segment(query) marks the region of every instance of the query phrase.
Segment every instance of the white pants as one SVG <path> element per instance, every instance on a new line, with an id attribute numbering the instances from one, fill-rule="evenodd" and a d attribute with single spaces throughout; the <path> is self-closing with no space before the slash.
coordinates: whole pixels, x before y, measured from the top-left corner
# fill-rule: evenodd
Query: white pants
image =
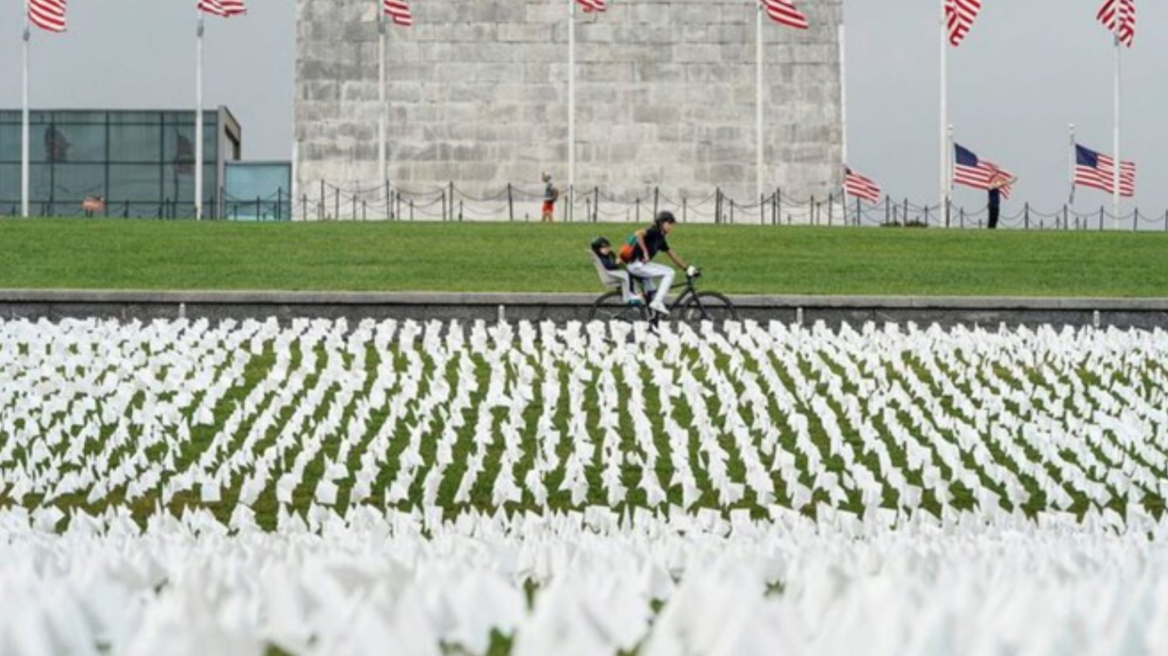
<path id="1" fill-rule="evenodd" d="M 628 264 L 627 269 L 630 275 L 638 279 L 647 290 L 658 289 L 653 301 L 664 306 L 674 278 L 675 272 L 672 267 L 651 263 L 638 262 Z M 660 279 L 659 283 L 654 283 L 654 279 Z"/>

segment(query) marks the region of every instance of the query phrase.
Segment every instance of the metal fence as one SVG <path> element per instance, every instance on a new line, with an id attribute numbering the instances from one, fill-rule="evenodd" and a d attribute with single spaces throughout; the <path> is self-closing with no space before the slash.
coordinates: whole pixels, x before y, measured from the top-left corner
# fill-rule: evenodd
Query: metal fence
<path id="1" fill-rule="evenodd" d="M 985 206 L 970 208 L 952 204 L 944 212 L 939 204 L 925 205 L 885 197 L 881 203 L 868 203 L 851 197 L 842 202 L 839 196 L 797 198 L 777 189 L 757 199 L 735 198 L 716 188 L 702 196 L 668 196 L 655 187 L 639 195 L 617 196 L 597 187 L 584 190 L 567 190 L 556 204 L 555 220 L 565 222 L 646 223 L 661 209 L 670 209 L 681 222 L 710 224 L 922 227 L 968 229 L 984 228 L 989 215 Z M 543 187 L 508 184 L 495 193 L 480 196 L 468 193 L 452 183 L 436 188 L 423 189 L 385 184 L 373 187 L 343 187 L 322 181 L 294 196 L 281 188 L 267 197 L 241 198 L 224 194 L 221 204 L 210 198 L 204 206 L 206 219 L 264 221 L 540 221 Z M 1105 206 L 1089 210 L 1068 206 L 1040 209 L 1026 203 L 1000 215 L 999 227 L 1009 229 L 1042 230 L 1124 230 L 1168 232 L 1168 212 L 1152 215 L 1136 210 L 1116 216 Z M 148 203 L 107 199 L 100 216 L 132 218 L 194 219 L 194 207 L 176 202 Z M 42 203 L 33 207 L 34 216 L 78 216 L 83 212 L 77 203 Z M 18 215 L 20 202 L 0 198 L 0 214 Z"/>

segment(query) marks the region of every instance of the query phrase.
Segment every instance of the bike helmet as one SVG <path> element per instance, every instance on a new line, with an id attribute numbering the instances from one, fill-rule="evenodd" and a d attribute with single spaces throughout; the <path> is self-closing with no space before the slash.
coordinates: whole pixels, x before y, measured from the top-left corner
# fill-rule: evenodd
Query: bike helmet
<path id="1" fill-rule="evenodd" d="M 657 226 L 667 223 L 676 223 L 676 219 L 673 213 L 667 210 L 661 210 L 656 216 L 654 222 Z"/>

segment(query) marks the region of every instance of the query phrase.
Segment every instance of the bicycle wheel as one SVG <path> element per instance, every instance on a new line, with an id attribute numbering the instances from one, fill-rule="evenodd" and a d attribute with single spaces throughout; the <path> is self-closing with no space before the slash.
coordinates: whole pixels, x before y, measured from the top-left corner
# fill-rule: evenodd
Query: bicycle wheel
<path id="1" fill-rule="evenodd" d="M 630 306 L 624 302 L 621 292 L 614 290 L 599 297 L 592 306 L 588 315 L 588 320 L 606 321 L 633 322 L 646 319 L 646 309 L 642 306 Z"/>
<path id="2" fill-rule="evenodd" d="M 697 324 L 703 321 L 709 321 L 718 327 L 728 320 L 738 320 L 738 313 L 732 302 L 724 295 L 717 292 L 703 291 L 695 294 L 687 301 L 681 313 L 681 318 L 688 323 Z"/>

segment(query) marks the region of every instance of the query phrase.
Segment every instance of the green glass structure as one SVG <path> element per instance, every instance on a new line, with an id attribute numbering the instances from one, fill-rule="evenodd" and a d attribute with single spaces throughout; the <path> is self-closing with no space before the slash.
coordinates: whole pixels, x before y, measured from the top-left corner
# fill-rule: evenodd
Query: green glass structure
<path id="1" fill-rule="evenodd" d="M 84 213 L 83 204 L 89 198 L 89 212 L 107 216 L 170 218 L 194 218 L 195 179 L 195 112 L 191 110 L 36 110 L 30 112 L 30 215 L 35 216 L 78 216 Z M 240 159 L 241 128 L 227 108 L 204 111 L 204 168 L 202 193 L 205 218 L 225 216 L 224 190 L 226 163 Z M 0 215 L 19 215 L 21 203 L 21 111 L 0 109 Z"/>

